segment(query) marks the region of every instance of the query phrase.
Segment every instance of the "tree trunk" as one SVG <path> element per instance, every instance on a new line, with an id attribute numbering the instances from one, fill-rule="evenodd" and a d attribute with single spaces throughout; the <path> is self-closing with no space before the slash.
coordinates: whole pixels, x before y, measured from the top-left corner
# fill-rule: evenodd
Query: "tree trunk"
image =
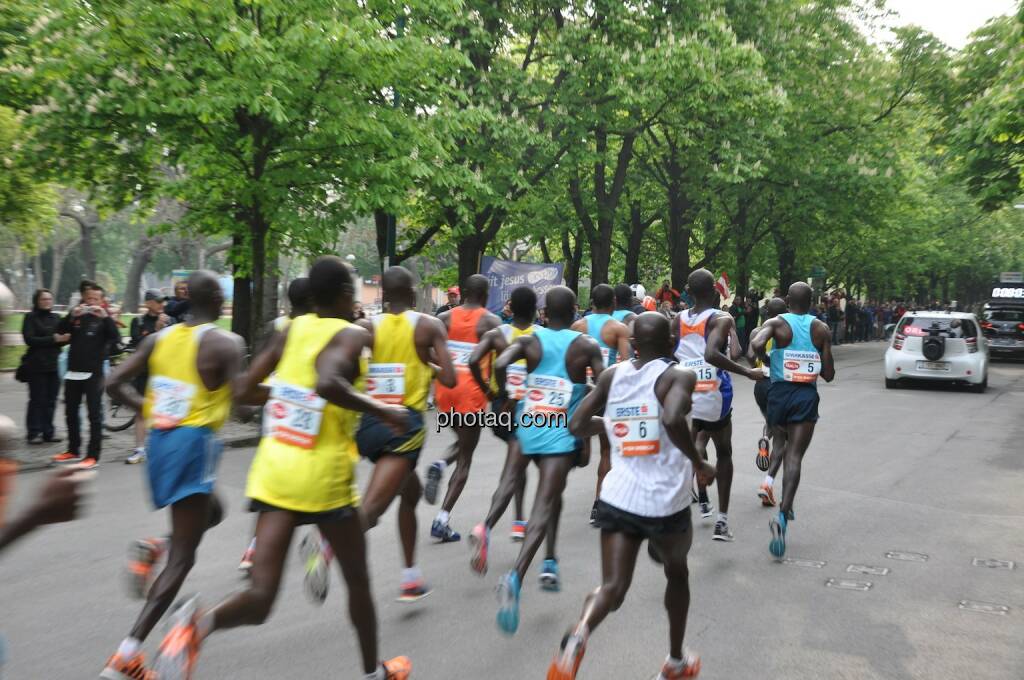
<path id="1" fill-rule="evenodd" d="M 583 245 L 583 234 L 581 229 L 575 232 L 574 245 L 570 245 L 569 231 L 565 228 L 562 232 L 561 244 L 564 261 L 564 273 L 565 285 L 578 294 L 580 271 L 582 263 Z"/>
<path id="2" fill-rule="evenodd" d="M 260 345 L 264 331 L 264 315 L 266 291 L 267 263 L 267 237 L 268 227 L 258 207 L 254 207 L 249 219 L 252 291 L 253 291 L 248 324 L 252 348 Z"/>
<path id="3" fill-rule="evenodd" d="M 374 218 L 376 237 L 376 244 L 381 272 L 383 273 L 385 267 L 384 264 L 387 257 L 387 231 L 389 216 L 384 210 L 374 210 Z"/>
<path id="4" fill-rule="evenodd" d="M 630 214 L 629 231 L 627 235 L 627 247 L 625 261 L 625 281 L 629 283 L 639 282 L 640 278 L 639 269 L 639 262 L 644 233 L 647 227 L 643 222 L 639 201 L 632 201 L 630 208 Z"/>
<path id="5" fill-rule="evenodd" d="M 82 220 L 80 223 L 82 237 L 80 242 L 82 259 L 85 265 L 85 270 L 86 278 L 92 281 L 96 280 L 97 265 L 95 252 L 93 246 L 93 237 L 94 226 L 88 225 Z"/>
<path id="6" fill-rule="evenodd" d="M 463 238 L 459 241 L 457 246 L 458 264 L 458 278 L 457 285 L 464 286 L 467 280 L 470 276 L 479 272 L 483 249 L 480 244 L 480 238 L 477 236 L 468 236 Z"/>
<path id="7" fill-rule="evenodd" d="M 231 331 L 242 337 L 248 346 L 252 347 L 251 321 L 252 299 L 252 281 L 250 276 L 244 274 L 237 262 L 232 264 L 233 276 L 233 294 Z M 232 238 L 233 248 L 236 252 L 245 247 L 245 240 L 244 236 L 237 235 Z"/>
<path id="8" fill-rule="evenodd" d="M 668 230 L 667 235 L 671 272 L 671 279 L 672 287 L 680 291 L 684 289 L 691 271 L 690 250 L 690 245 L 692 234 L 692 225 L 687 218 L 688 203 L 679 184 L 674 182 L 667 188 L 668 218 Z"/>
<path id="9" fill-rule="evenodd" d="M 34 284 L 36 289 L 45 287 L 44 280 L 42 260 L 42 256 L 40 252 L 38 252 L 34 255 L 33 262 Z"/>
<path id="10" fill-rule="evenodd" d="M 796 260 L 797 252 L 795 243 L 788 239 L 776 229 L 772 229 L 777 248 L 779 277 L 779 286 L 784 295 L 788 290 L 789 286 L 797 280 L 796 271 Z"/>
<path id="11" fill-rule="evenodd" d="M 139 291 L 142 275 L 152 258 L 153 252 L 162 240 L 158 237 L 143 236 L 133 254 L 131 263 L 127 273 L 124 296 L 124 302 L 122 308 L 124 312 L 133 314 L 137 312 L 140 303 L 139 298 Z"/>

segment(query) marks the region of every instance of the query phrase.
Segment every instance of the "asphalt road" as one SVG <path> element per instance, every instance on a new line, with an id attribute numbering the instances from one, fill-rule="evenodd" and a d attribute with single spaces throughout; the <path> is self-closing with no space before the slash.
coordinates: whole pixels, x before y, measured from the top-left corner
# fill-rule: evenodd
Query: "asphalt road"
<path id="1" fill-rule="evenodd" d="M 988 393 L 981 395 L 946 389 L 883 390 L 880 343 L 839 348 L 838 380 L 822 387 L 822 418 L 806 461 L 788 546 L 793 563 L 774 562 L 767 552 L 769 515 L 754 496 L 761 476 L 752 463 L 761 426 L 748 384 L 740 383 L 735 411 L 736 471 L 730 520 L 737 540 L 730 544 L 711 541 L 711 522 L 697 519 L 691 559 L 692 601 L 687 646 L 702 655 L 706 680 L 742 680 L 759 678 L 888 680 L 925 679 L 1020 680 L 1024 669 L 1024 364 L 993 363 Z M 596 470 L 574 471 L 566 493 L 560 553 L 564 585 L 561 594 L 541 592 L 533 578 L 524 585 L 520 632 L 510 639 L 496 629 L 493 587 L 515 557 L 516 545 L 506 541 L 508 519 L 496 530 L 489 575 L 482 579 L 470 572 L 466 544 L 432 545 L 426 535 L 435 508 L 421 507 L 421 564 L 436 592 L 414 606 L 395 603 L 400 564 L 393 509 L 369 536 L 383 655 L 410 655 L 416 678 L 542 678 L 564 630 L 577 617 L 584 595 L 599 583 L 598 535 L 587 523 Z M 7 680 L 95 678 L 140 609 L 121 587 L 125 551 L 130 539 L 163 531 L 167 517 L 149 510 L 142 468 L 110 463 L 102 468 L 85 518 L 45 530 L 12 549 L 0 565 L 0 629 L 8 641 Z M 335 573 L 326 605 L 317 608 L 304 599 L 297 560 L 293 556 L 276 609 L 266 626 L 229 631 L 210 638 L 202 651 L 197 677 L 267 679 L 359 676 L 354 637 L 347 620 L 340 577 Z M 653 677 L 667 652 L 667 624 L 662 607 L 663 576 L 643 555 L 625 605 L 593 634 L 580 678 L 627 680 Z M 215 601 L 241 585 L 235 568 L 254 519 L 242 510 L 244 481 L 252 449 L 228 451 L 221 468 L 220 490 L 231 509 L 226 521 L 207 536 L 185 590 Z M 482 517 L 498 477 L 504 451 L 489 433 L 484 435 L 468 485 L 451 522 L 464 535 Z M 421 468 L 444 449 L 451 435 L 432 435 Z M 19 503 L 43 476 L 33 472 L 20 477 Z M 1013 561 L 1013 568 L 973 565 L 975 559 Z M 839 585 L 871 584 L 868 591 L 827 587 L 829 579 Z M 988 612 L 961 608 L 962 601 L 987 603 Z M 160 628 L 146 645 L 149 652 L 158 646 Z M 850 572 L 857 564 L 870 574 Z"/>

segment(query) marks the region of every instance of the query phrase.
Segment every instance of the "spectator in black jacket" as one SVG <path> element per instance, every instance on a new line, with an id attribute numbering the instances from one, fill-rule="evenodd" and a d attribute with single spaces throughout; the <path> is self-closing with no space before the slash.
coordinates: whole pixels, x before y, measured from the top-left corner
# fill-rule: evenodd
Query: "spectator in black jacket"
<path id="1" fill-rule="evenodd" d="M 87 289 L 81 302 L 58 324 L 58 333 L 70 335 L 70 347 L 67 371 L 65 375 L 65 412 L 69 443 L 68 450 L 54 457 L 54 463 L 78 463 L 89 469 L 96 467 L 100 457 L 102 437 L 102 395 L 104 382 L 103 365 L 107 357 L 109 345 L 120 337 L 116 325 L 102 305 L 103 290 L 96 286 Z M 79 407 L 84 396 L 86 401 L 90 426 L 90 436 L 86 457 L 81 456 L 81 425 L 79 417 Z"/>
<path id="2" fill-rule="evenodd" d="M 52 443 L 62 441 L 55 435 L 54 416 L 60 385 L 58 374 L 58 360 L 62 346 L 70 340 L 70 335 L 57 333 L 60 317 L 52 311 L 54 300 L 53 294 L 48 289 L 37 289 L 32 298 L 32 310 L 23 317 L 22 336 L 27 349 L 24 360 L 29 390 L 29 399 L 26 417 L 28 444 Z"/>
<path id="3" fill-rule="evenodd" d="M 190 316 L 190 305 L 188 284 L 187 281 L 179 281 L 174 286 L 174 297 L 166 301 L 164 312 L 170 319 L 172 323 L 180 323 L 188 320 Z"/>

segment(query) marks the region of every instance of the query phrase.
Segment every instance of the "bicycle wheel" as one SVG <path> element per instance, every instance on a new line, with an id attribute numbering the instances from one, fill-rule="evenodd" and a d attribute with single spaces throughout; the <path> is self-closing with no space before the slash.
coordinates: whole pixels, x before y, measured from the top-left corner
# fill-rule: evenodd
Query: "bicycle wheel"
<path id="1" fill-rule="evenodd" d="M 111 432 L 118 432 L 123 431 L 131 427 L 135 421 L 136 413 L 129 408 L 121 405 L 112 403 L 103 424 L 104 429 Z"/>

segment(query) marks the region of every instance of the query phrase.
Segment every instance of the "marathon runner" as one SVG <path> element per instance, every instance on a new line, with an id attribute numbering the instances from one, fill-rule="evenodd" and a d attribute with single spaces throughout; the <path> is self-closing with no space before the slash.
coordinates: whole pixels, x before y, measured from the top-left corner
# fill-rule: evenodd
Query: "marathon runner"
<path id="1" fill-rule="evenodd" d="M 435 401 L 438 411 L 450 414 L 455 418 L 471 414 L 473 418 L 487 410 L 488 398 L 473 379 L 468 366 L 469 356 L 482 336 L 500 325 L 500 318 L 486 309 L 489 285 L 488 278 L 476 274 L 469 277 L 462 288 L 462 304 L 439 315 L 448 333 L 448 349 L 456 370 L 456 385 L 452 389 L 437 383 L 435 391 Z M 435 461 L 428 470 L 424 496 L 428 503 L 436 504 L 438 490 L 446 467 L 454 461 L 457 465 L 440 510 L 431 527 L 431 536 L 445 543 L 459 541 L 462 537 L 449 526 L 450 515 L 468 480 L 472 458 L 479 441 L 481 427 L 479 423 L 467 424 L 456 421 L 451 424 L 457 439 L 446 459 Z M 486 356 L 481 369 L 490 375 L 490 357 Z"/>
<path id="2" fill-rule="evenodd" d="M 456 385 L 455 370 L 448 352 L 446 330 L 439 319 L 414 311 L 416 300 L 413 275 L 405 267 L 395 266 L 384 272 L 381 280 L 384 312 L 359 323 L 372 334 L 372 355 L 367 372 L 366 393 L 380 401 L 404 407 L 407 412 L 407 431 L 399 435 L 370 412 L 362 416 L 356 438 L 360 455 L 375 464 L 374 470 L 364 494 L 362 512 L 366 528 L 373 528 L 395 498 L 399 496 L 398 525 L 405 566 L 402 572 L 399 601 L 412 602 L 427 596 L 430 591 L 415 560 L 417 520 L 415 510 L 423 489 L 415 470 L 426 436 L 424 417 L 431 379 L 437 370 L 439 383 L 450 388 Z"/>
<path id="3" fill-rule="evenodd" d="M 766 322 L 752 342 L 754 352 L 765 364 L 770 362 L 771 384 L 768 396 L 767 417 L 769 426 L 785 428 L 786 442 L 783 457 L 783 491 L 778 518 L 770 522 L 771 538 L 769 550 L 777 559 L 785 556 L 787 525 L 794 520 L 793 505 L 800 478 L 802 460 L 810 444 L 818 417 L 819 398 L 816 382 L 819 375 L 829 383 L 836 377 L 829 327 L 811 314 L 812 290 L 806 283 L 798 282 L 790 286 L 787 301 L 790 311 Z M 766 354 L 768 341 L 772 342 L 771 357 Z"/>
<path id="4" fill-rule="evenodd" d="M 348 586 L 349 614 L 358 636 L 364 677 L 368 680 L 407 679 L 411 666 L 403 656 L 381 664 L 377 655 L 377 623 L 366 559 L 366 549 L 354 470 L 358 455 L 354 438 L 357 412 L 371 413 L 401 433 L 408 423 L 408 410 L 364 395 L 353 386 L 359 376 L 360 356 L 371 340 L 367 331 L 346 320 L 352 316 L 354 287 L 348 266 L 337 257 L 325 256 L 315 261 L 308 276 L 317 313 L 296 318 L 281 334 L 276 334 L 238 382 L 238 396 L 246 403 L 265 402 L 264 433 L 250 470 L 245 494 L 251 499 L 250 509 L 258 513 L 256 536 L 259 544 L 248 587 L 209 609 L 201 609 L 195 596 L 175 611 L 172 627 L 164 639 L 154 669 L 159 679 L 191 678 L 201 642 L 216 630 L 265 623 L 279 591 L 288 546 L 298 525 L 316 524 L 332 548 Z M 269 389 L 260 384 L 273 374 Z"/>
<path id="5" fill-rule="evenodd" d="M 752 380 L 762 380 L 766 377 L 760 369 L 741 366 L 727 354 L 730 336 L 734 331 L 734 321 L 731 315 L 718 310 L 719 294 L 714 288 L 715 278 L 707 269 L 697 269 L 688 276 L 687 290 L 694 299 L 694 307 L 677 314 L 674 330 L 675 356 L 682 366 L 693 370 L 698 376 L 693 398 L 692 420 L 696 444 L 703 457 L 707 457 L 706 449 L 708 439 L 714 442 L 717 460 L 716 471 L 720 508 L 712 539 L 722 541 L 732 541 L 733 536 L 728 523 L 728 512 L 733 471 L 731 435 L 732 386 L 729 372 L 745 375 Z M 711 516 L 711 507 L 701 498 L 702 517 Z"/>
<path id="6" fill-rule="evenodd" d="M 765 438 L 769 440 L 771 445 L 770 453 L 759 449 L 759 469 L 766 471 L 766 477 L 757 492 L 763 507 L 773 507 L 777 504 L 774 495 L 774 479 L 781 465 L 786 439 L 786 428 L 772 427 L 767 424 L 767 403 L 771 380 L 762 380 L 755 383 L 754 390 L 755 400 L 765 420 Z M 765 322 L 787 312 L 786 301 L 776 297 L 769 300 L 764 307 Z M 748 350 L 748 358 L 756 367 L 766 371 L 768 366 L 756 358 L 752 343 Z M 763 467 L 760 459 L 768 453 L 767 467 Z M 753 329 L 750 337 L 753 338 L 763 325 Z M 768 340 L 766 352 L 771 352 L 772 341 Z"/>
<path id="7" fill-rule="evenodd" d="M 595 339 L 600 348 L 605 368 L 632 356 L 629 327 L 614 318 L 615 294 L 611 286 L 599 283 L 591 292 L 592 313 L 580 319 L 573 324 L 572 329 L 586 334 Z M 598 430 L 600 459 L 598 464 L 594 506 L 592 510 L 591 521 L 595 518 L 595 513 L 602 482 L 607 473 L 611 463 L 609 442 L 603 430 Z M 589 438 L 584 438 L 584 444 L 589 446 Z"/>
<path id="8" fill-rule="evenodd" d="M 524 396 L 527 370 L 525 359 L 510 365 L 507 370 L 506 398 L 500 398 L 498 389 L 484 379 L 480 367 L 482 360 L 493 352 L 498 356 L 520 336 L 532 334 L 536 327 L 537 296 L 532 288 L 522 286 L 513 290 L 510 296 L 510 303 L 513 320 L 486 333 L 471 354 L 469 360 L 469 368 L 476 382 L 492 401 L 492 410 L 496 418 L 515 407 L 511 402 L 520 400 Z M 523 509 L 526 481 L 526 464 L 518 465 L 522 473 L 514 477 L 510 471 L 521 457 L 519 442 L 514 433 L 514 426 L 506 428 L 499 424 L 491 428 L 494 434 L 507 444 L 507 453 L 500 484 L 492 497 L 491 506 L 485 521 L 474 528 L 470 538 L 475 550 L 482 550 L 485 564 L 490 531 L 504 513 L 511 499 L 515 499 L 515 519 L 512 524 L 511 538 L 515 541 L 525 540 L 527 525 Z"/>
<path id="9" fill-rule="evenodd" d="M 627 284 L 619 284 L 614 288 L 615 300 L 615 308 L 611 316 L 617 321 L 628 324 L 637 316 L 633 311 L 633 289 Z"/>
<path id="10" fill-rule="evenodd" d="M 575 293 L 563 286 L 556 286 L 546 292 L 546 304 L 549 326 L 536 328 L 532 334 L 519 337 L 500 356 L 494 365 L 501 397 L 506 397 L 508 366 L 524 358 L 527 362 L 526 396 L 516 404 L 516 433 L 523 454 L 510 469 L 506 467 L 502 484 L 509 484 L 509 477 L 514 479 L 531 460 L 539 468 L 539 481 L 526 535 L 513 570 L 502 577 L 498 588 L 499 610 L 496 617 L 499 628 L 510 635 L 516 633 L 519 621 L 519 602 L 521 585 L 532 560 L 546 535 L 548 539 L 548 558 L 544 561 L 540 578 L 544 589 L 556 590 L 560 587 L 557 562 L 554 551 L 563 492 L 569 472 L 574 467 L 584 467 L 588 461 L 582 442 L 569 431 L 568 424 L 586 389 L 586 378 L 588 366 L 598 379 L 604 368 L 599 346 L 593 339 L 570 328 L 573 322 L 576 300 Z"/>
<path id="11" fill-rule="evenodd" d="M 245 347 L 241 338 L 218 328 L 215 323 L 222 313 L 224 294 L 214 273 L 199 270 L 190 275 L 191 320 L 167 327 L 142 341 L 137 351 L 116 367 L 108 379 L 107 390 L 111 398 L 142 413 L 149 427 L 147 469 L 153 504 L 158 509 L 171 506 L 171 537 L 140 540 L 133 546 L 130 567 L 131 586 L 135 597 L 146 597 L 146 603 L 129 634 L 109 660 L 99 677 L 112 680 L 148 678 L 141 647 L 143 642 L 172 603 L 194 563 L 197 549 L 205 531 L 219 523 L 224 515 L 221 504 L 213 492 L 222 446 L 216 435 L 231 410 L 231 381 L 241 370 Z M 146 371 L 149 375 L 144 398 L 131 386 L 134 377 Z M 167 564 L 150 587 L 154 564 L 167 551 Z"/>
<path id="12" fill-rule="evenodd" d="M 692 439 L 687 420 L 696 379 L 693 372 L 679 368 L 673 359 L 670 323 L 661 313 L 649 312 L 638 316 L 633 323 L 633 341 L 640 356 L 610 368 L 598 379 L 596 389 L 586 396 L 572 418 L 571 432 L 586 437 L 598 428 L 605 430 L 613 445 L 614 462 L 604 483 L 598 503 L 597 525 L 601 528 L 602 585 L 586 597 L 581 619 L 566 635 L 547 675 L 548 680 L 570 680 L 576 677 L 590 634 L 612 612 L 621 607 L 630 586 L 639 550 L 645 538 L 663 564 L 667 582 L 664 599 L 669 619 L 670 640 L 669 655 L 658 678 L 668 680 L 696 677 L 700 669 L 699 658 L 682 651 L 689 603 L 687 555 L 693 538 L 689 506 L 693 473 L 708 484 L 716 472 L 700 455 Z"/>

